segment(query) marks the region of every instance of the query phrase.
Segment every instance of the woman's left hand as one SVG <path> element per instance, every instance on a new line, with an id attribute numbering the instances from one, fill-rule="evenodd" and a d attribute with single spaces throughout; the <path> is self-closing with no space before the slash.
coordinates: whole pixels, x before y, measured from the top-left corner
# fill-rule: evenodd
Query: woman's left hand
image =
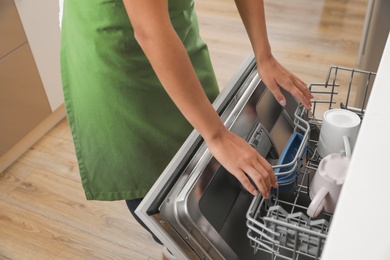
<path id="1" fill-rule="evenodd" d="M 258 60 L 258 72 L 261 78 L 272 93 L 276 99 L 282 106 L 286 106 L 286 100 L 284 96 L 280 90 L 280 86 L 281 87 L 292 94 L 295 97 L 304 105 L 306 109 L 311 110 L 311 103 L 310 99 L 313 97 L 309 90 L 307 86 L 303 81 L 281 65 L 272 55 L 264 59 L 262 59 L 260 63 Z"/>

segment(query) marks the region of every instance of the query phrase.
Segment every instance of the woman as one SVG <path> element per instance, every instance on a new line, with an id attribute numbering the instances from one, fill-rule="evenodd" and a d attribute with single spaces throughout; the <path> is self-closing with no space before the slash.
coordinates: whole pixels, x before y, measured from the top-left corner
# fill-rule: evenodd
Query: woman
<path id="1" fill-rule="evenodd" d="M 255 150 L 242 139 L 226 129 L 211 104 L 219 92 L 206 45 L 200 38 L 193 0 L 65 0 L 62 23 L 61 65 L 65 103 L 73 137 L 83 186 L 87 199 L 106 200 L 126 200 L 132 213 L 194 127 L 202 136 L 213 155 L 227 170 L 237 178 L 248 191 L 254 195 L 260 192 L 267 198 L 271 187 L 276 187 L 277 183 L 271 167 Z M 286 101 L 280 90 L 281 86 L 292 94 L 309 109 L 311 95 L 304 83 L 279 64 L 272 54 L 267 36 L 263 0 L 236 0 L 236 4 L 250 39 L 256 59 L 260 76 L 281 105 L 285 105 Z M 253 180 L 254 186 L 247 177 Z"/>

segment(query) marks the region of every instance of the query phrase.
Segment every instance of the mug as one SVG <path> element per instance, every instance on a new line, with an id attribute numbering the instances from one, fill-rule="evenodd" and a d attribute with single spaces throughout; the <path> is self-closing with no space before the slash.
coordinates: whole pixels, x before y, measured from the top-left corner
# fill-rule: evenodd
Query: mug
<path id="1" fill-rule="evenodd" d="M 349 158 L 351 154 L 354 147 L 359 130 L 361 120 L 359 116 L 353 112 L 343 109 L 332 109 L 325 112 L 323 118 L 318 144 L 317 153 L 323 158 L 330 154 L 335 153 L 345 153 Z"/>
<path id="2" fill-rule="evenodd" d="M 331 154 L 322 159 L 312 181 L 310 185 L 309 191 L 309 195 L 312 200 L 307 210 L 307 214 L 311 217 L 317 217 L 322 210 L 329 213 L 333 213 L 335 209 L 341 189 L 345 179 L 346 174 L 348 169 L 350 158 L 345 156 L 342 154 Z"/>

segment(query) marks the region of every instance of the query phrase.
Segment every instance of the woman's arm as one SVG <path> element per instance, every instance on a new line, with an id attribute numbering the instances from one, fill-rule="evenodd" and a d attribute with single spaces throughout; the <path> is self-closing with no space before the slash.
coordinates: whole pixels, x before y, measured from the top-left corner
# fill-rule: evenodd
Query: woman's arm
<path id="1" fill-rule="evenodd" d="M 281 105 L 286 105 L 286 100 L 281 92 L 279 86 L 289 91 L 294 96 L 309 110 L 311 106 L 310 100 L 312 96 L 305 83 L 286 69 L 273 57 L 268 39 L 266 25 L 264 6 L 263 0 L 235 0 L 236 5 L 248 34 L 255 56 L 258 67 L 258 71 L 261 78 Z"/>
<path id="2" fill-rule="evenodd" d="M 237 178 L 248 191 L 255 195 L 258 189 L 267 198 L 271 186 L 277 187 L 276 178 L 269 163 L 262 157 L 246 142 L 241 138 L 226 129 L 204 92 L 193 68 L 184 46 L 173 28 L 169 17 L 167 0 L 123 0 L 135 33 L 135 37 L 146 55 L 163 86 L 176 105 L 193 127 L 201 134 L 215 158 L 231 173 Z M 251 178 L 257 187 L 253 186 L 247 176 Z"/>

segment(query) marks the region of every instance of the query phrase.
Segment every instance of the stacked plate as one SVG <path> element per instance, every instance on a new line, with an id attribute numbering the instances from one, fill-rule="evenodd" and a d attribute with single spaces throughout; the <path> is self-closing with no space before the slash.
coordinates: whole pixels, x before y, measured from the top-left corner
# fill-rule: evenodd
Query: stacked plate
<path id="1" fill-rule="evenodd" d="M 291 190 L 294 186 L 296 180 L 299 174 L 299 170 L 301 167 L 303 159 L 307 151 L 307 147 L 305 147 L 301 155 L 297 159 L 296 156 L 303 139 L 303 135 L 299 133 L 294 132 L 290 137 L 278 161 L 277 165 L 281 165 L 290 164 L 286 167 L 276 168 L 274 171 L 277 176 L 278 185 L 279 187 L 279 191 L 283 192 Z M 288 172 L 291 171 L 293 172 L 286 174 L 281 174 L 284 172 Z M 298 161 L 293 163 L 292 163 L 295 159 Z"/>

